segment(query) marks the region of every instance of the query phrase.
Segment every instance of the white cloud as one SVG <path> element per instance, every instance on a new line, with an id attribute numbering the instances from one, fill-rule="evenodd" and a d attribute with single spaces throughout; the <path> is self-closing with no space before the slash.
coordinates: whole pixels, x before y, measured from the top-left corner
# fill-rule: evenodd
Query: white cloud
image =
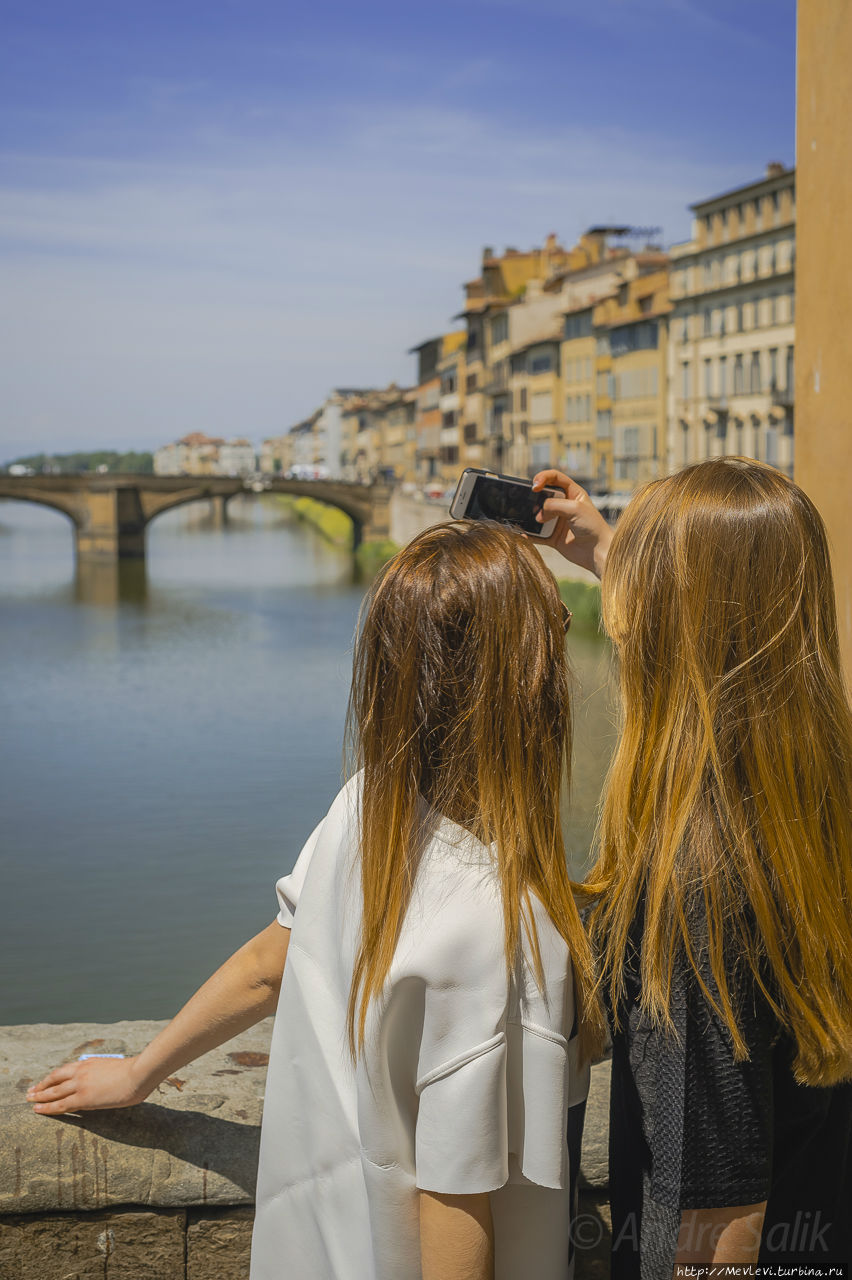
<path id="1" fill-rule="evenodd" d="M 538 244 L 551 229 L 570 241 L 591 222 L 663 223 L 668 241 L 688 233 L 687 202 L 754 176 L 673 153 L 663 139 L 581 124 L 530 137 L 470 111 L 424 108 L 388 112 L 359 108 L 348 113 L 318 151 L 315 139 L 294 128 L 258 143 L 211 126 L 200 158 L 190 150 L 166 163 L 9 156 L 0 212 L 0 245 L 6 262 L 0 329 L 4 353 L 0 458 L 34 449 L 100 445 L 151 446 L 193 428 L 261 435 L 282 430 L 312 408 L 332 384 L 410 380 L 414 366 L 405 348 L 445 327 L 462 302 L 461 282 L 477 274 L 482 244 Z"/>

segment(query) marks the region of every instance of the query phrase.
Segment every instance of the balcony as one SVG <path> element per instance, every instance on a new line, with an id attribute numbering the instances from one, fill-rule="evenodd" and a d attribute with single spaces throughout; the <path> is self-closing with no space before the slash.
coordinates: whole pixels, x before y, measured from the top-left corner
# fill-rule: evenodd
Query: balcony
<path id="1" fill-rule="evenodd" d="M 484 394 L 493 396 L 501 394 L 507 391 L 509 387 L 509 372 L 507 368 L 498 365 L 486 371 L 484 383 L 481 389 Z"/>
<path id="2" fill-rule="evenodd" d="M 774 385 L 770 389 L 770 398 L 772 406 L 779 409 L 788 410 L 792 408 L 794 403 L 794 389 L 780 388 Z"/>

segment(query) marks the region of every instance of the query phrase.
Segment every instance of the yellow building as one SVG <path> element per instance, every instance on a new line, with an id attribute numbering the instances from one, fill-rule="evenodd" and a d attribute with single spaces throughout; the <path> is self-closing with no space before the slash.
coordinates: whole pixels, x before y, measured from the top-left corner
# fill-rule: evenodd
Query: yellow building
<path id="1" fill-rule="evenodd" d="M 565 313 L 560 351 L 563 394 L 563 409 L 558 466 L 585 488 L 596 487 L 595 447 L 596 397 L 596 341 L 593 324 L 593 306 L 580 305 Z"/>
<path id="2" fill-rule="evenodd" d="M 466 353 L 467 331 L 463 329 L 443 335 L 438 370 L 440 380 L 439 409 L 441 416 L 439 443 L 439 475 L 442 482 L 447 488 L 455 484 L 462 469 L 462 424 L 464 417 L 466 370 Z"/>
<path id="3" fill-rule="evenodd" d="M 550 235 L 543 248 L 524 253 L 510 248 L 498 259 L 489 248 L 484 251 L 481 276 L 466 285 L 466 305 L 462 315 L 467 324 L 466 395 L 462 441 L 463 463 L 530 475 L 542 465 L 554 465 L 564 457 L 565 400 L 563 394 L 560 342 L 565 311 L 591 305 L 612 291 L 630 269 L 634 255 L 618 241 L 630 229 L 621 227 L 595 227 L 586 232 L 572 249 L 565 249 Z"/>
<path id="4" fill-rule="evenodd" d="M 595 473 L 598 489 L 615 493 L 632 491 L 636 486 L 659 476 L 666 435 L 667 408 L 666 381 L 668 320 L 670 310 L 668 261 L 665 254 L 644 252 L 633 257 L 632 278 L 625 280 L 614 294 L 594 307 L 593 320 L 596 344 L 595 377 L 596 438 L 595 443 Z"/>
<path id="5" fill-rule="evenodd" d="M 383 444 L 379 460 L 379 467 L 386 477 L 400 481 L 413 480 L 415 472 L 414 424 L 416 400 L 410 389 L 399 388 L 392 384 L 383 394 L 384 402 L 381 412 L 384 421 Z"/>
<path id="6" fill-rule="evenodd" d="M 669 471 L 705 458 L 727 454 L 753 456 L 793 474 L 795 171 L 777 163 L 768 165 L 765 178 L 692 206 L 694 217 L 692 241 L 672 248 L 672 294 L 667 461 Z"/>
<path id="7" fill-rule="evenodd" d="M 512 474 L 526 475 L 556 464 L 560 454 L 560 432 L 562 397 L 562 386 L 560 372 L 560 347 L 563 325 L 561 318 L 549 323 L 516 346 L 511 355 L 511 397 L 513 406 L 511 440 L 508 452 L 508 468 Z"/>
<path id="8" fill-rule="evenodd" d="M 460 446 L 462 464 L 507 470 L 512 422 L 510 309 L 524 298 L 531 281 L 543 282 L 568 269 L 576 253 L 563 249 L 554 235 L 549 235 L 544 247 L 522 252 L 510 247 L 498 258 L 489 246 L 483 250 L 480 277 L 465 284 L 465 307 L 458 317 L 466 321 L 465 384 L 464 418 Z"/>

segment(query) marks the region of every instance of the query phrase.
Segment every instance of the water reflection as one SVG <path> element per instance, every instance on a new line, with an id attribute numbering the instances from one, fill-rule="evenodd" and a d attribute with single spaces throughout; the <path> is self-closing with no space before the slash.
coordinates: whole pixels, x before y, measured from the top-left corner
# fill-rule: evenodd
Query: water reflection
<path id="1" fill-rule="evenodd" d="M 146 559 L 129 558 L 115 561 L 77 561 L 75 565 L 74 584 L 74 599 L 78 603 L 103 607 L 114 607 L 120 603 L 143 605 L 148 601 L 148 576 Z"/>

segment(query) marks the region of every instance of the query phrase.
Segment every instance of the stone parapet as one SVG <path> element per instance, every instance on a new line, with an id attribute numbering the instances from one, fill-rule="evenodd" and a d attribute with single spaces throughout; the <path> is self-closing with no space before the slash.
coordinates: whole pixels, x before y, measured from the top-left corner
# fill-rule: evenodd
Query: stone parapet
<path id="1" fill-rule="evenodd" d="M 265 1077 L 272 1022 L 271 1018 L 193 1063 L 165 1082 L 147 1101 L 133 1108 L 52 1118 L 35 1114 L 25 1099 L 26 1088 L 53 1067 L 87 1053 L 138 1053 L 166 1023 L 135 1021 L 108 1024 L 40 1024 L 0 1028 L 0 1280 L 246 1280 Z M 606 1276 L 606 1222 L 608 1063 L 594 1068 L 581 1167 L 583 1185 L 577 1279 Z"/>

